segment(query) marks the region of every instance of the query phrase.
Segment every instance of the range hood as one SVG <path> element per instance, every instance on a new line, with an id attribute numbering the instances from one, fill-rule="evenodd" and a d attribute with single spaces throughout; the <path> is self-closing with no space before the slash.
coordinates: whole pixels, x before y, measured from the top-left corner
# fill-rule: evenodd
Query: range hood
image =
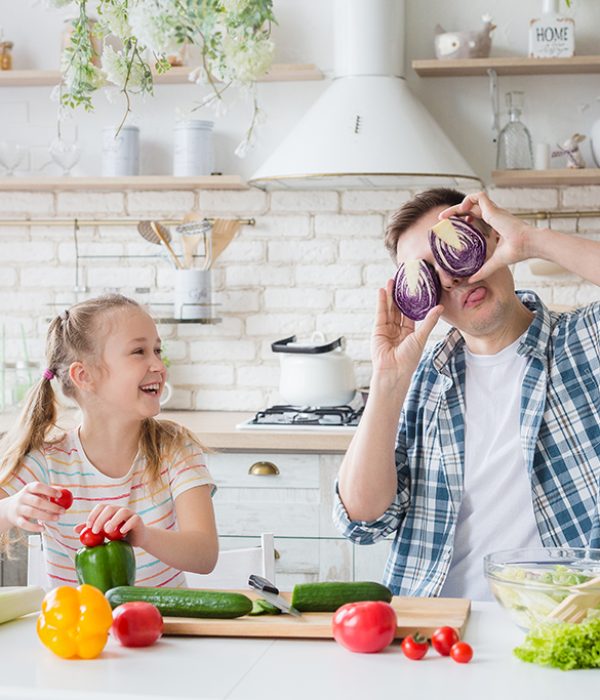
<path id="1" fill-rule="evenodd" d="M 431 115 L 412 93 L 403 77 L 404 31 L 404 0 L 334 0 L 335 38 L 335 75 L 332 83 L 260 168 L 250 178 L 249 183 L 265 189 L 350 188 L 395 187 L 448 185 L 465 186 L 480 180 Z"/>

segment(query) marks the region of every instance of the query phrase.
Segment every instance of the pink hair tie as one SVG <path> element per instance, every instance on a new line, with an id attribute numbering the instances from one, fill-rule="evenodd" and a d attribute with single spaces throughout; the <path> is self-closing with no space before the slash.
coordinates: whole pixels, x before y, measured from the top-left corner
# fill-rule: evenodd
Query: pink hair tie
<path id="1" fill-rule="evenodd" d="M 55 374 L 53 370 L 49 368 L 46 368 L 43 373 L 43 378 L 49 381 L 53 379 L 55 376 Z"/>

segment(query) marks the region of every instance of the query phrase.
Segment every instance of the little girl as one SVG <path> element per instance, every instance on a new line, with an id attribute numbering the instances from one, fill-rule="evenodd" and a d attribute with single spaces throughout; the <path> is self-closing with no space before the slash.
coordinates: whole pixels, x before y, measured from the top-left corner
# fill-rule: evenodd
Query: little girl
<path id="1" fill-rule="evenodd" d="M 120 295 L 110 295 L 79 303 L 52 320 L 47 335 L 47 370 L 30 392 L 18 424 L 0 444 L 0 535 L 7 548 L 10 528 L 17 527 L 28 532 L 41 532 L 48 576 L 52 585 L 78 585 L 73 558 L 80 545 L 78 533 L 86 524 L 95 532 L 120 530 L 135 548 L 137 569 L 136 585 L 177 587 L 186 585 L 183 571 L 208 573 L 214 568 L 218 554 L 218 543 L 211 497 L 215 487 L 204 461 L 201 445 L 188 430 L 171 421 L 156 420 L 166 376 L 156 324 L 138 303 Z M 56 435 L 57 407 L 53 385 L 57 384 L 82 410 L 81 424 L 73 431 Z M 67 511 L 50 500 L 59 497 L 63 488 L 73 492 L 73 505 Z"/>

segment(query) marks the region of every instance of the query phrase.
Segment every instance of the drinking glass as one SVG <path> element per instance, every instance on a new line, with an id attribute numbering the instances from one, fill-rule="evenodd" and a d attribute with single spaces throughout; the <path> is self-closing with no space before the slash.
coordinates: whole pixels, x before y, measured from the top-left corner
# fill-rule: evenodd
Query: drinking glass
<path id="1" fill-rule="evenodd" d="M 72 169 L 80 159 L 81 153 L 81 148 L 78 142 L 77 133 L 77 126 L 60 124 L 57 137 L 49 144 L 49 154 L 51 158 L 62 170 L 62 176 L 69 176 Z"/>
<path id="2" fill-rule="evenodd" d="M 0 143 L 0 167 L 4 168 L 7 176 L 13 176 L 19 165 L 23 162 L 26 152 L 26 148 L 14 142 L 3 140 Z"/>

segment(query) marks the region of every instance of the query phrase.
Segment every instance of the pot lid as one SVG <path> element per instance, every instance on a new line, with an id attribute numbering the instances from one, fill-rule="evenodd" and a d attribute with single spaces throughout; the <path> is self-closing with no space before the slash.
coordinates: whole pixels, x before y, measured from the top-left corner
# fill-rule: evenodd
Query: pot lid
<path id="1" fill-rule="evenodd" d="M 312 343 L 298 343 L 295 335 L 277 341 L 271 344 L 272 351 L 276 353 L 311 354 L 320 354 L 327 353 L 342 347 L 344 338 L 340 337 L 333 341 L 319 345 Z M 319 335 L 323 338 L 322 334 Z"/>

